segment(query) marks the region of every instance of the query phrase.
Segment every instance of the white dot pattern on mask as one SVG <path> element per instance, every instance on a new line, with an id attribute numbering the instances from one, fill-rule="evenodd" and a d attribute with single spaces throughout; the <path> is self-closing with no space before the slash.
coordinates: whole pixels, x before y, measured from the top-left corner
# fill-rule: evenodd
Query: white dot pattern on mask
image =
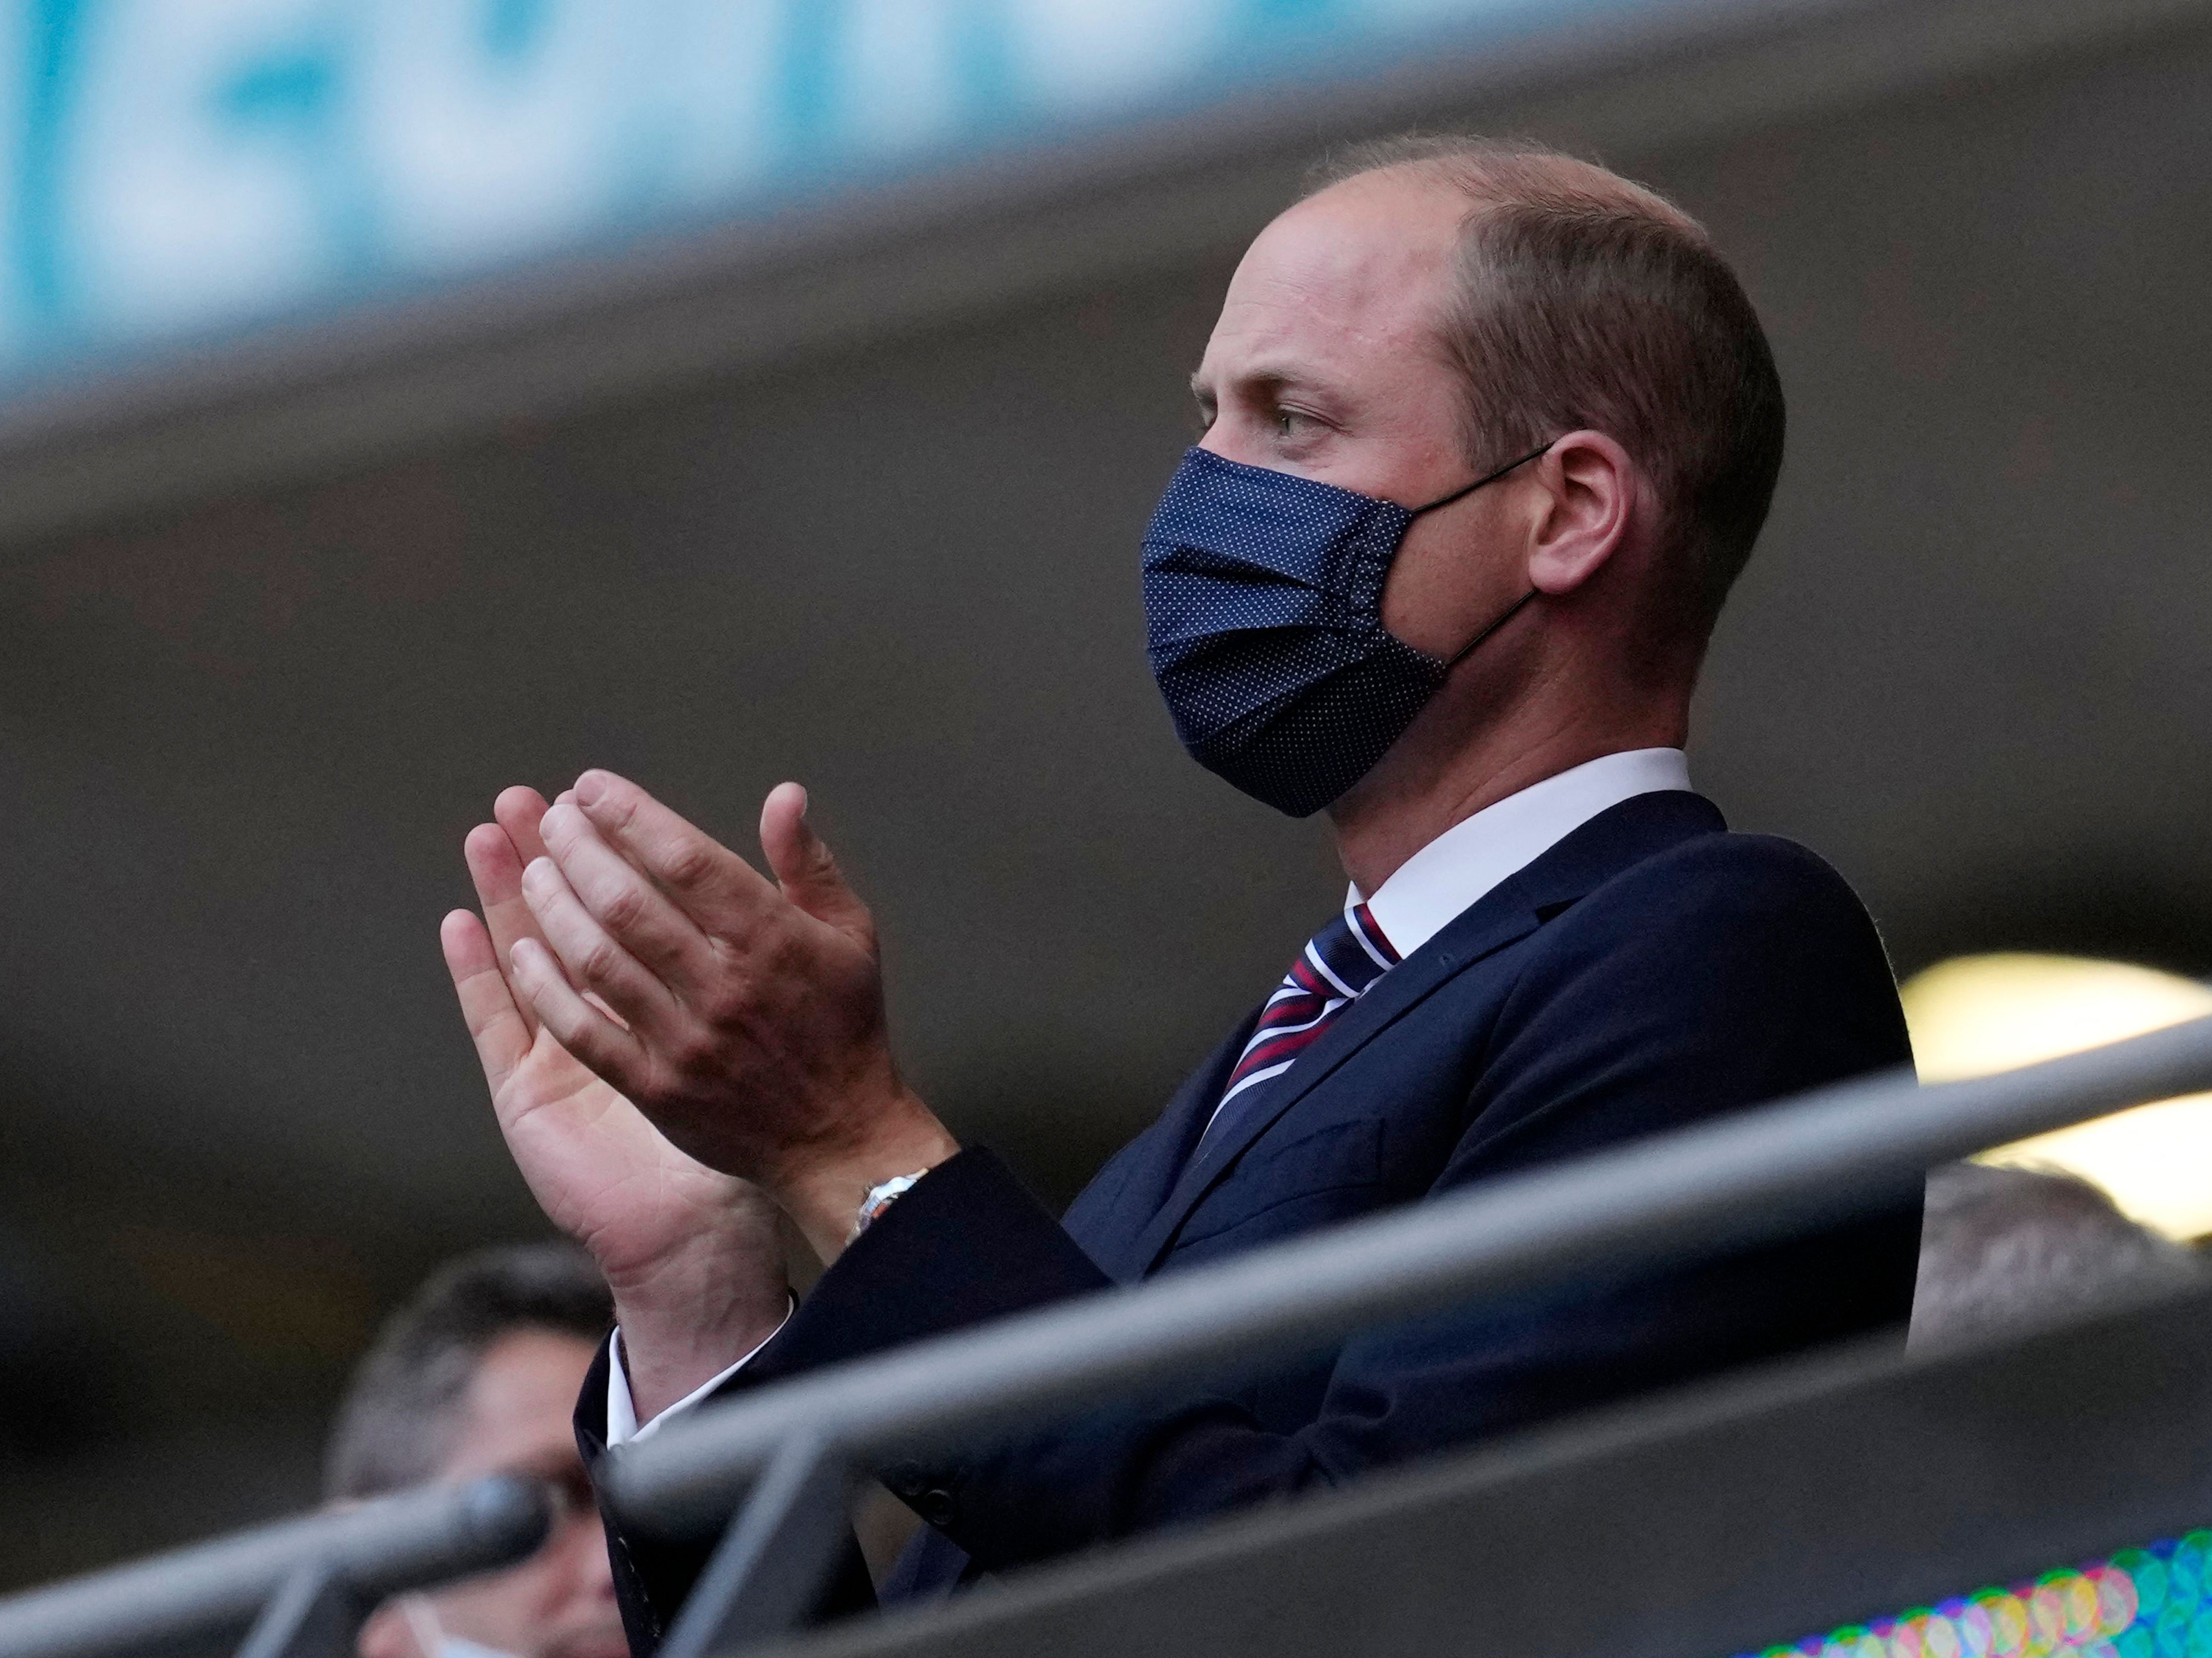
<path id="1" fill-rule="evenodd" d="M 1179 736 L 1195 759 L 1243 791 L 1296 817 L 1319 811 L 1365 774 L 1436 692 L 1447 666 L 1390 635 L 1379 616 L 1382 585 L 1413 514 L 1396 504 L 1285 473 L 1240 465 L 1194 448 L 1185 456 L 1145 536 L 1142 561 L 1149 656 Z"/>

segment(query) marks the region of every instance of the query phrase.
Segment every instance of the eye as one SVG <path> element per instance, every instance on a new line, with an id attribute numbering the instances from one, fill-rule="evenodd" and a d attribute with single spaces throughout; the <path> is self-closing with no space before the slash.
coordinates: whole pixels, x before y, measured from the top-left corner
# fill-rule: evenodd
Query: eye
<path id="1" fill-rule="evenodd" d="M 596 1495 L 587 1472 L 579 1464 L 538 1475 L 549 1486 L 556 1522 L 598 1513 Z"/>

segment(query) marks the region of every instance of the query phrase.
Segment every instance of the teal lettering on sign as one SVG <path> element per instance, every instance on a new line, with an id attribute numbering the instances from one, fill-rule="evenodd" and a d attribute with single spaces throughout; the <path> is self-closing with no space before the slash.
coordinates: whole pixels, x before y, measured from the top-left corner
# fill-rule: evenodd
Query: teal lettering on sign
<path id="1" fill-rule="evenodd" d="M 1626 9 L 1629 0 L 18 0 L 0 9 L 0 365 L 19 376 L 84 356 L 199 337 L 690 223 L 728 219 L 1263 88 L 1295 99 L 1305 86 L 1435 48 L 1556 25 L 1564 13 Z"/>

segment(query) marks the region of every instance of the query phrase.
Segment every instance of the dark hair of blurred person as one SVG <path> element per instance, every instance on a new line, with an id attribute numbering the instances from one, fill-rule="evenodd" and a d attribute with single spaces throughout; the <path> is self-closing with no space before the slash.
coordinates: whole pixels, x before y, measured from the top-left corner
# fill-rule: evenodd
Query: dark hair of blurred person
<path id="1" fill-rule="evenodd" d="M 388 1320 L 353 1378 L 326 1453 L 325 1493 L 333 1501 L 362 1500 L 410 1486 L 511 1471 L 545 1480 L 560 1497 L 554 1529 L 544 1546 L 523 1564 L 434 1592 L 398 1597 L 377 1612 L 361 1636 L 362 1658 L 623 1658 L 627 1650 L 613 1594 L 604 1533 L 574 1438 L 570 1412 L 585 1373 L 613 1320 L 610 1292 L 586 1255 L 564 1242 L 482 1249 L 447 1263 Z"/>
<path id="2" fill-rule="evenodd" d="M 1928 1180 L 1921 1253 L 1909 1340 L 1916 1347 L 1948 1344 L 2057 1320 L 2200 1276 L 2204 1267 L 2195 1252 L 2127 1218 L 2101 1188 L 2075 1175 L 2056 1170 L 1957 1163 L 1932 1171 Z"/>

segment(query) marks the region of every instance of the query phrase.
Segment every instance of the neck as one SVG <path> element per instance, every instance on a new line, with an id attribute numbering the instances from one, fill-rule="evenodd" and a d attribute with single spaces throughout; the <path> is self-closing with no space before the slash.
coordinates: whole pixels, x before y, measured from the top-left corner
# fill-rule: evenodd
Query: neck
<path id="1" fill-rule="evenodd" d="M 1329 810 L 1340 860 L 1349 878 L 1364 895 L 1372 895 L 1413 855 L 1460 822 L 1535 783 L 1605 755 L 1644 748 L 1681 746 L 1686 738 L 1687 692 L 1678 697 L 1641 698 L 1626 708 L 1528 706 L 1444 751 L 1429 752 L 1425 714 L 1369 776 Z"/>

